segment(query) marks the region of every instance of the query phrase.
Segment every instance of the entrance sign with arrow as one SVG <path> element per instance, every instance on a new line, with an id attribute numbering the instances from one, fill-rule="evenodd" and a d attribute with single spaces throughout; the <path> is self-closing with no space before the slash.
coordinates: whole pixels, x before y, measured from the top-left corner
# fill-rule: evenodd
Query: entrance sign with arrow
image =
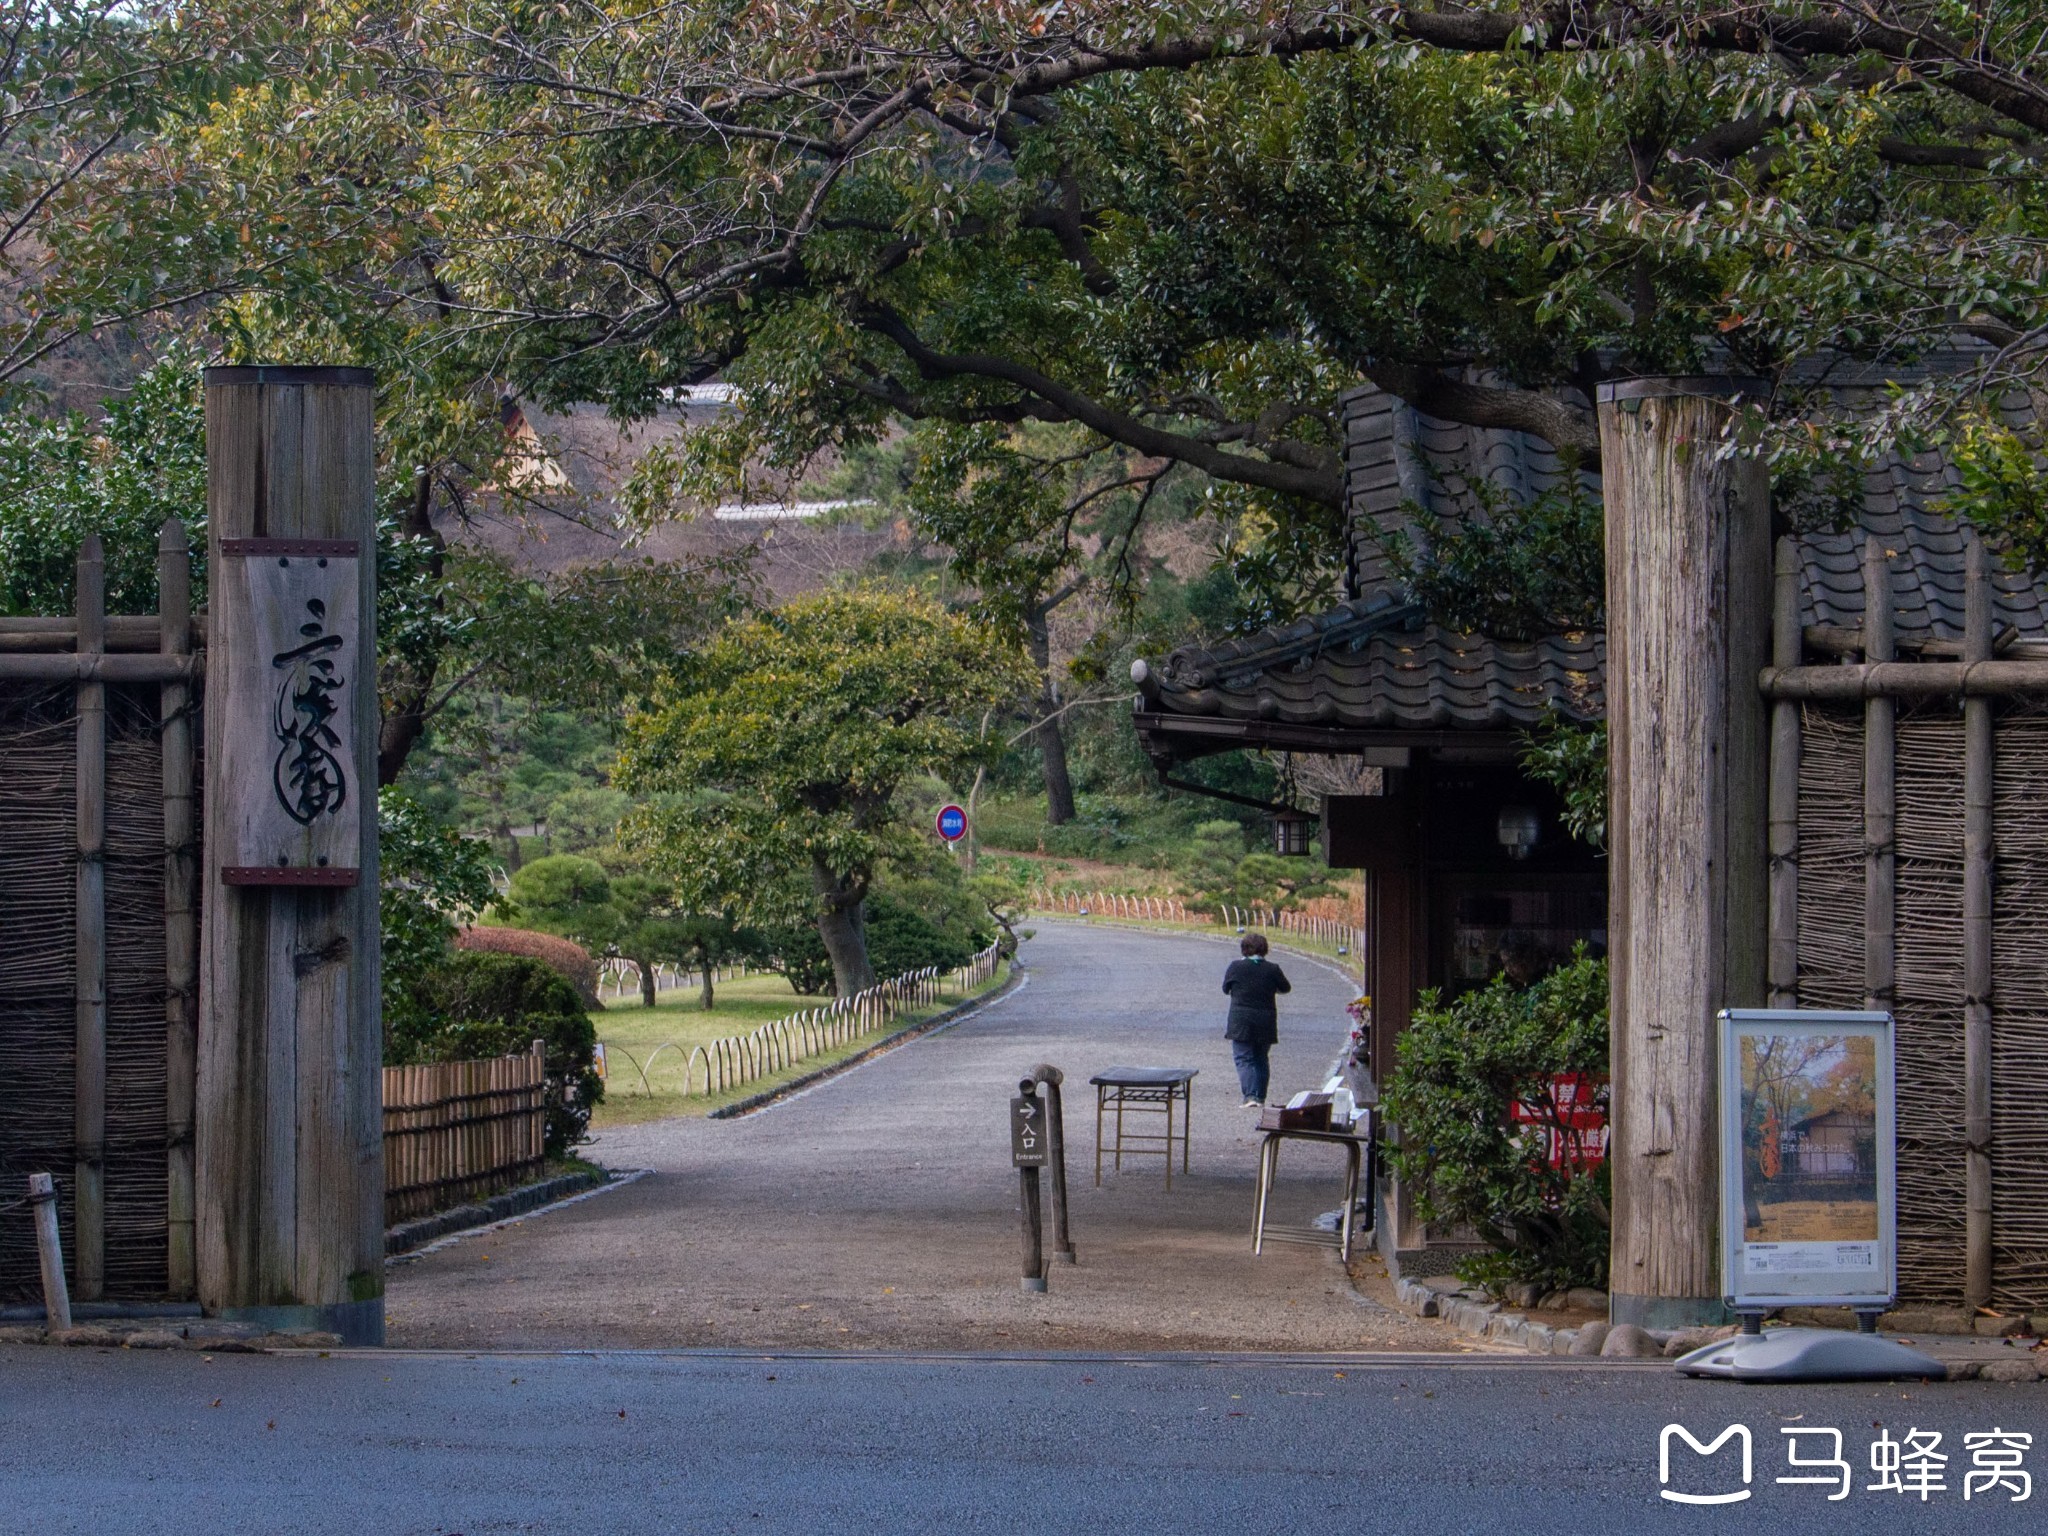
<path id="1" fill-rule="evenodd" d="M 1043 1102 L 1039 1097 L 1018 1095 L 1011 1098 L 1011 1126 L 1013 1166 L 1020 1168 L 1041 1168 L 1048 1164 L 1048 1141 Z"/>

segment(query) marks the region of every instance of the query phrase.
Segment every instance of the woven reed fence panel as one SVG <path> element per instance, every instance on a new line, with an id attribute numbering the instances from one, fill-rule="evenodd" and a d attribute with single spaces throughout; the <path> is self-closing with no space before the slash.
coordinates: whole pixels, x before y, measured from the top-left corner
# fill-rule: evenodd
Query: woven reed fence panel
<path id="1" fill-rule="evenodd" d="M 508 1057 L 383 1068 L 383 1114 L 387 1225 L 502 1190 L 540 1175 L 544 1165 L 544 1058 L 538 1051 Z"/>
<path id="2" fill-rule="evenodd" d="M 1961 713 L 1951 704 L 1901 713 L 1896 726 L 1895 1020 L 1899 1285 L 1905 1297 L 1960 1304 L 1963 1298 L 1966 1184 L 1963 937 L 1964 835 L 1961 773 L 1964 745 Z"/>
<path id="3" fill-rule="evenodd" d="M 2033 1309 L 2048 1305 L 2048 711 L 2002 712 L 1995 727 L 1994 822 L 1996 844 L 1993 951 L 1993 1301 Z"/>
<path id="4" fill-rule="evenodd" d="M 1903 1297 L 1957 1304 L 1963 1296 L 1965 1227 L 1962 723 L 1951 705 L 1924 707 L 1898 719 L 1896 748 L 1896 965 L 1899 1282 Z M 1993 1295 L 1999 1304 L 2030 1309 L 2048 1305 L 2048 711 L 2008 709 L 1998 717 L 1995 734 L 1993 1005 Z M 1855 1008 L 1864 1004 L 1862 717 L 1860 709 L 1809 705 L 1804 710 L 1800 803 L 1799 990 L 1801 1006 Z"/>
<path id="5" fill-rule="evenodd" d="M 57 1177 L 61 1231 L 68 1254 L 75 1246 L 70 1195 L 74 1162 L 75 751 L 71 688 L 0 688 L 0 937 L 0 1082 L 7 1098 L 0 1114 L 0 1198 L 19 1192 L 26 1171 L 49 1171 Z M 108 687 L 106 895 L 108 969 L 106 1199 L 106 1293 L 115 1299 L 160 1296 L 167 1286 L 166 1054 L 161 753 L 155 729 L 156 687 Z M 0 1213 L 0 1300 L 27 1300 L 41 1296 L 33 1234 L 25 1208 Z"/>
<path id="6" fill-rule="evenodd" d="M 1961 926 L 1962 862 L 1961 721 L 1954 709 L 1903 715 L 1896 727 L 1895 983 L 1899 1285 L 1902 1295 L 1916 1300 L 1961 1300 L 1964 1208 Z M 1865 1006 L 1865 841 L 1863 791 L 1863 720 L 1861 708 L 1807 705 L 1803 710 L 1800 785 L 1799 916 L 1799 1001 L 1805 1007 L 1857 1009 Z"/>
<path id="7" fill-rule="evenodd" d="M 1799 799 L 1798 928 L 1799 996 L 1802 1006 L 1852 1009 L 1864 1006 L 1864 858 L 1862 728 L 1860 711 L 1808 704 L 1803 710 Z"/>

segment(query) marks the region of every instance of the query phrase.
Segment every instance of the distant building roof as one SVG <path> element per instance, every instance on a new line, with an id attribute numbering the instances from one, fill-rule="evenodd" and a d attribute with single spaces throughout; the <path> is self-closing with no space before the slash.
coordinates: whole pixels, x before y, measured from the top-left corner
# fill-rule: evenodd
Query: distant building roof
<path id="1" fill-rule="evenodd" d="M 1554 449 L 1527 434 L 1441 422 L 1378 390 L 1366 389 L 1345 399 L 1350 601 L 1328 612 L 1238 640 L 1182 649 L 1132 668 L 1140 693 L 1136 722 L 1142 744 L 1160 764 L 1245 744 L 1342 753 L 1414 732 L 1505 732 L 1526 728 L 1553 714 L 1584 722 L 1604 716 L 1605 635 L 1586 631 L 1517 644 L 1443 630 L 1409 602 L 1385 553 L 1389 535 L 1413 527 L 1418 506 L 1449 522 L 1486 520 L 1488 503 L 1520 505 L 1561 484 L 1570 472 Z M 1938 507 L 1959 484 L 1954 466 L 1936 454 L 1889 458 L 1866 473 L 1858 526 L 1801 536 L 1803 624 L 1853 630 L 1862 617 L 1861 555 L 1867 534 L 1879 535 L 1888 552 L 1900 651 L 1961 638 L 1964 534 Z M 2025 575 L 2000 572 L 1994 580 L 2001 641 L 2048 645 L 2048 589 Z M 1844 397 L 1877 390 L 1867 379 L 1830 382 Z M 1598 474 L 1581 471 L 1587 490 L 1599 494 Z"/>

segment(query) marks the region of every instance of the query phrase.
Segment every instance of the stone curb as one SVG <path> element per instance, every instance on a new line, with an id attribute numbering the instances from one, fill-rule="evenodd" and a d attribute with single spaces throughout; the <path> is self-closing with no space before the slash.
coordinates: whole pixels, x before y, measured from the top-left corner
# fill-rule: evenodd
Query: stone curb
<path id="1" fill-rule="evenodd" d="M 951 1023 L 970 1012 L 1004 997 L 1021 984 L 1026 969 L 1020 961 L 1011 959 L 1009 976 L 996 988 L 956 1004 L 931 1017 L 892 1032 L 851 1057 L 802 1075 L 784 1084 L 759 1092 L 707 1113 L 706 1119 L 721 1120 L 744 1116 L 865 1063 L 873 1057 Z"/>
<path id="2" fill-rule="evenodd" d="M 1470 1291 L 1444 1293 L 1404 1277 L 1392 1279 L 1396 1303 L 1414 1316 L 1439 1320 L 1467 1335 L 1522 1349 L 1531 1354 L 1570 1357 L 1670 1359 L 1737 1331 L 1735 1326 L 1681 1330 L 1647 1330 L 1598 1322 L 1575 1328 L 1557 1328 Z M 1977 1379 L 2004 1382 L 2036 1381 L 2048 1376 L 2048 1351 L 2036 1351 L 2006 1337 L 1959 1335 L 1899 1339 L 1944 1362 L 1950 1381 Z M 1999 1350 L 1987 1359 L 1987 1347 Z"/>
<path id="3" fill-rule="evenodd" d="M 261 1353 L 276 1349 L 337 1349 L 343 1346 L 339 1335 L 323 1332 L 272 1332 L 256 1325 L 216 1319 L 149 1316 L 146 1309 L 139 1315 L 82 1321 L 67 1331 L 51 1332 L 38 1323 L 0 1326 L 0 1344 L 39 1344 L 128 1349 L 175 1349 L 213 1353 Z M 406 1253 L 444 1236 L 508 1219 L 609 1181 L 610 1174 L 593 1170 L 567 1173 L 535 1182 L 474 1204 L 457 1207 L 387 1229 L 386 1258 Z"/>
<path id="4" fill-rule="evenodd" d="M 603 1184 L 609 1176 L 605 1172 L 588 1170 L 568 1173 L 522 1186 L 478 1203 L 459 1206 L 390 1227 L 385 1236 L 385 1255 L 387 1259 L 411 1252 L 443 1236 L 508 1219 L 580 1191 Z"/>

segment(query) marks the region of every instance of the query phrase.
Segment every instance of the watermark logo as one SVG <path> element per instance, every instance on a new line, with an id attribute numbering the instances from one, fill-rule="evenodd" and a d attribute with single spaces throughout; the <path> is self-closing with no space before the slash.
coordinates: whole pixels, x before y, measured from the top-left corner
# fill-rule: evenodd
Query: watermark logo
<path id="1" fill-rule="evenodd" d="M 2033 1434 L 1994 1428 L 1961 1436 L 1969 1466 L 1952 1469 L 1953 1449 L 1944 1449 L 1944 1433 L 1911 1426 L 1900 1437 L 1878 1424 L 1878 1432 L 1869 1444 L 1867 1460 L 1873 1479 L 1861 1485 L 1865 1493 L 1891 1494 L 1925 1503 L 1958 1490 L 1951 1477 L 1960 1474 L 1962 1499 L 2001 1498 L 2017 1503 L 2031 1499 L 2033 1481 L 2025 1466 Z M 1682 1424 L 1665 1424 L 1659 1436 L 1659 1497 L 1682 1505 L 1729 1505 L 1751 1499 L 1754 1473 L 1752 1435 L 1746 1424 L 1730 1424 L 1711 1439 L 1703 1440 Z M 1839 1428 L 1804 1426 L 1781 1428 L 1788 1474 L 1775 1477 L 1775 1484 L 1824 1488 L 1828 1502 L 1846 1501 L 1855 1490 L 1855 1474 Z M 1672 1487 L 1672 1442 L 1679 1441 L 1703 1461 L 1716 1457 L 1732 1440 L 1740 1451 L 1739 1483 L 1732 1451 L 1713 1467 L 1723 1491 L 1699 1493 Z"/>
<path id="2" fill-rule="evenodd" d="M 1702 1443 L 1684 1425 L 1666 1424 L 1661 1433 L 1659 1443 L 1659 1471 L 1660 1497 L 1671 1502 L 1689 1505 L 1726 1505 L 1749 1499 L 1752 1495 L 1753 1443 L 1748 1426 L 1740 1424 L 1730 1425 L 1711 1441 Z M 1741 1460 L 1741 1489 L 1729 1492 L 1710 1494 L 1696 1494 L 1673 1490 L 1668 1486 L 1671 1480 L 1671 1449 L 1674 1438 L 1683 1440 L 1692 1451 L 1703 1457 L 1711 1457 L 1732 1438 L 1739 1441 Z"/>

